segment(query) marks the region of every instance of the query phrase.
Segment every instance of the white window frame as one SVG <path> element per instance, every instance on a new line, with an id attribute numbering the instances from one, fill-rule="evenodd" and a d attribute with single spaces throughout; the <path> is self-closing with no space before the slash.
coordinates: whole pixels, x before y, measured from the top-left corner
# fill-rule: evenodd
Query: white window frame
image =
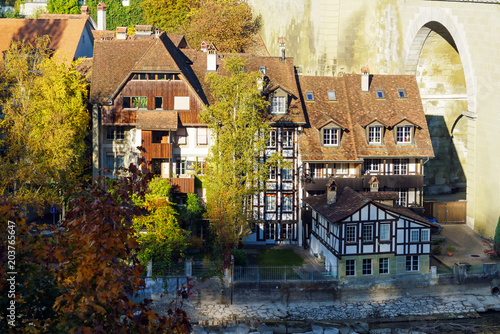
<path id="1" fill-rule="evenodd" d="M 346 243 L 352 243 L 356 242 L 356 238 L 357 230 L 355 225 L 346 225 L 345 233 L 345 237 Z"/>
<path id="2" fill-rule="evenodd" d="M 293 181 L 293 168 L 290 167 L 286 167 L 282 169 L 282 181 Z"/>
<path id="3" fill-rule="evenodd" d="M 398 192 L 398 197 L 397 204 L 398 204 L 405 207 L 407 206 L 407 194 L 408 190 L 406 189 L 399 189 Z"/>
<path id="4" fill-rule="evenodd" d="M 282 134 L 282 139 L 283 147 L 286 148 L 292 148 L 293 146 L 293 131 L 291 130 L 284 130 Z"/>
<path id="5" fill-rule="evenodd" d="M 398 93 L 398 97 L 401 98 L 407 98 L 407 94 L 405 89 L 403 88 L 399 88 L 397 89 Z"/>
<path id="6" fill-rule="evenodd" d="M 379 275 L 389 275 L 390 273 L 390 265 L 389 267 L 390 259 L 388 258 L 379 258 Z"/>
<path id="7" fill-rule="evenodd" d="M 422 229 L 421 232 L 421 240 L 422 242 L 426 242 L 430 241 L 430 229 Z"/>
<path id="8" fill-rule="evenodd" d="M 390 233 L 390 225 L 392 224 L 387 223 L 383 223 L 381 224 L 380 225 L 380 232 L 379 237 L 380 241 L 390 241 L 391 238 Z"/>
<path id="9" fill-rule="evenodd" d="M 277 176 L 277 171 L 275 166 L 269 166 L 268 180 L 275 181 Z"/>
<path id="10" fill-rule="evenodd" d="M 326 146 L 339 146 L 339 137 L 340 129 L 338 128 L 324 128 L 323 131 L 323 145 Z"/>
<path id="11" fill-rule="evenodd" d="M 283 212 L 289 212 L 293 211 L 293 195 L 291 194 L 283 194 L 282 197 L 282 203 L 281 208 Z"/>
<path id="12" fill-rule="evenodd" d="M 181 157 L 176 160 L 176 174 L 181 175 L 185 175 L 187 171 L 187 162 L 186 157 Z"/>
<path id="13" fill-rule="evenodd" d="M 336 163 L 335 166 L 336 174 L 341 174 L 346 175 L 344 174 L 349 174 L 349 163 Z"/>
<path id="14" fill-rule="evenodd" d="M 382 134 L 383 126 L 375 125 L 373 126 L 369 126 L 368 129 L 368 143 L 371 144 L 378 144 L 378 145 L 382 144 Z"/>
<path id="15" fill-rule="evenodd" d="M 373 262 L 371 258 L 364 258 L 362 262 L 362 275 L 365 276 L 372 276 L 373 274 Z"/>
<path id="16" fill-rule="evenodd" d="M 286 112 L 286 96 L 274 96 L 270 98 L 270 113 L 273 114 L 285 114 Z"/>
<path id="17" fill-rule="evenodd" d="M 417 255 L 409 255 L 411 256 L 406 256 L 406 271 L 409 272 L 418 272 L 419 270 L 419 256 Z M 415 266 L 416 264 L 416 268 L 415 270 Z"/>
<path id="18" fill-rule="evenodd" d="M 267 143 L 267 147 L 275 147 L 276 145 L 276 131 L 274 130 L 270 130 L 269 133 L 269 138 Z"/>
<path id="19" fill-rule="evenodd" d="M 331 101 L 337 101 L 336 92 L 334 91 L 329 91 L 327 92 L 328 100 Z"/>
<path id="20" fill-rule="evenodd" d="M 345 271 L 346 277 L 355 277 L 356 275 L 356 260 L 352 259 L 348 260 L 346 260 L 346 264 L 345 267 L 346 267 Z M 352 272 L 352 274 L 348 274 L 348 272 Z"/>
<path id="21" fill-rule="evenodd" d="M 373 233 L 373 225 L 371 224 L 364 224 L 363 226 L 362 235 L 362 239 L 364 243 L 374 242 Z"/>
<path id="22" fill-rule="evenodd" d="M 375 172 L 379 172 L 380 170 L 380 163 L 381 163 L 380 159 L 365 159 L 365 171 Z"/>
<path id="23" fill-rule="evenodd" d="M 420 230 L 418 229 L 411 229 L 410 232 L 410 242 L 419 242 L 420 240 Z"/>
<path id="24" fill-rule="evenodd" d="M 394 175 L 408 175 L 408 170 L 409 160 L 407 159 L 394 159 L 393 163 L 394 167 Z"/>
<path id="25" fill-rule="evenodd" d="M 397 144 L 411 144 L 412 142 L 413 125 L 403 125 L 401 126 L 397 126 L 396 129 L 396 140 Z"/>
<path id="26" fill-rule="evenodd" d="M 197 128 L 197 145 L 208 145 L 208 129 L 203 127 L 199 127 L 201 128 Z"/>
<path id="27" fill-rule="evenodd" d="M 272 211 L 276 211 L 276 195 L 272 194 L 267 194 L 265 198 L 265 211 L 268 212 Z"/>
<path id="28" fill-rule="evenodd" d="M 106 155 L 106 168 L 110 170 L 109 171 L 113 173 L 117 171 L 121 167 L 125 167 L 125 157 L 124 153 L 120 152 L 107 152 Z M 112 166 L 110 166 L 110 161 L 112 161 Z M 121 164 L 120 162 L 121 159 Z"/>

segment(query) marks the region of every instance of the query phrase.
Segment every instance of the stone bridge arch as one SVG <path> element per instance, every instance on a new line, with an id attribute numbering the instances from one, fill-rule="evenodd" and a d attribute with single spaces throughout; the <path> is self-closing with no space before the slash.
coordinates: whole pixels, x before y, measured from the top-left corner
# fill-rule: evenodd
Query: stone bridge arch
<path id="1" fill-rule="evenodd" d="M 477 81 L 466 35 L 464 26 L 457 21 L 457 17 L 451 14 L 451 10 L 447 8 L 427 8 L 420 9 L 409 23 L 405 34 L 402 55 L 404 62 L 404 70 L 406 74 L 417 75 L 417 68 L 425 42 L 432 32 L 441 36 L 458 53 L 462 67 L 465 80 L 466 96 L 467 104 L 466 108 L 456 120 L 451 130 L 451 139 L 452 145 L 456 145 L 453 141 L 453 128 L 457 122 L 462 116 L 466 116 L 468 120 L 466 127 L 467 130 L 465 150 L 462 154 L 462 158 L 467 162 L 461 166 L 463 170 L 467 170 L 466 179 L 467 215 L 466 221 L 470 227 L 474 228 L 474 191 L 475 155 L 474 157 L 475 150 L 473 146 L 476 141 L 475 126 L 475 122 L 477 115 L 476 105 L 477 97 Z M 433 145 L 437 140 L 433 137 Z"/>

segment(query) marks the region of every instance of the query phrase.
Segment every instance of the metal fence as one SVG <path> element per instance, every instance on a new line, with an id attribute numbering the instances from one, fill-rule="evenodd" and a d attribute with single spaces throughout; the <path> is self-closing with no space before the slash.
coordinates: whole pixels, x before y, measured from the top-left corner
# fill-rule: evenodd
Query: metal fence
<path id="1" fill-rule="evenodd" d="M 493 276 L 497 275 L 500 271 L 500 263 L 487 263 L 481 264 L 471 265 L 464 263 L 460 263 L 451 267 L 441 266 L 437 267 L 437 274 L 440 275 L 451 275 L 449 274 L 455 275 L 457 272 L 461 274 L 463 273 L 469 275 L 489 276 Z"/>
<path id="2" fill-rule="evenodd" d="M 302 266 L 298 267 L 284 266 L 268 266 L 264 267 L 252 266 L 246 267 L 234 267 L 233 278 L 235 282 L 255 282 L 288 281 L 329 281 L 337 279 L 331 272 L 318 270 L 318 268 L 314 266 Z"/>

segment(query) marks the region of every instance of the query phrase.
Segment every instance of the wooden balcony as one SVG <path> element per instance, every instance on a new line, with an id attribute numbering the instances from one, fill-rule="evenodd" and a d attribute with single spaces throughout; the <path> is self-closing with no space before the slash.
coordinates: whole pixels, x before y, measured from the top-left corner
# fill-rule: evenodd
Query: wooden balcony
<path id="1" fill-rule="evenodd" d="M 190 193 L 194 193 L 195 191 L 195 180 L 194 176 L 189 178 L 173 178 L 169 179 L 172 187 L 172 192 L 177 193 L 183 193 L 185 194 Z"/>
<path id="2" fill-rule="evenodd" d="M 142 130 L 142 145 L 144 149 L 143 156 L 147 163 L 151 163 L 151 159 L 169 159 L 171 152 L 172 148 L 172 144 L 168 144 L 168 135 L 162 137 L 161 142 L 153 142 L 152 131 L 146 131 Z"/>

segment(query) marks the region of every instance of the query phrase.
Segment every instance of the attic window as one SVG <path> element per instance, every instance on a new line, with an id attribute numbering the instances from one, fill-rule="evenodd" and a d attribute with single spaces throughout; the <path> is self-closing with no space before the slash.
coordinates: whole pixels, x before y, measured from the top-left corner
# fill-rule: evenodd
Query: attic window
<path id="1" fill-rule="evenodd" d="M 401 98 L 405 98 L 407 97 L 406 90 L 403 88 L 399 88 L 398 91 L 398 97 Z"/>
<path id="2" fill-rule="evenodd" d="M 274 96 L 276 97 L 271 97 L 270 105 L 270 109 L 272 114 L 284 114 L 286 111 L 286 97 L 284 96 Z"/>
<path id="3" fill-rule="evenodd" d="M 377 98 L 382 99 L 386 98 L 385 97 L 385 94 L 383 89 L 376 89 Z"/>
<path id="4" fill-rule="evenodd" d="M 259 71 L 262 75 L 266 75 L 267 71 L 266 66 L 259 66 Z"/>
<path id="5" fill-rule="evenodd" d="M 151 81 L 158 80 L 180 80 L 180 78 L 178 74 L 168 73 L 135 73 L 132 78 L 132 80 L 147 80 Z"/>
<path id="6" fill-rule="evenodd" d="M 324 128 L 323 131 L 323 145 L 326 146 L 338 146 L 339 144 L 340 130 L 339 128 Z"/>
<path id="7" fill-rule="evenodd" d="M 314 95 L 313 91 L 306 91 L 306 100 L 309 101 L 314 101 Z"/>
<path id="8" fill-rule="evenodd" d="M 336 96 L 336 92 L 334 91 L 328 91 L 328 100 L 331 101 L 335 101 L 337 100 Z"/>

